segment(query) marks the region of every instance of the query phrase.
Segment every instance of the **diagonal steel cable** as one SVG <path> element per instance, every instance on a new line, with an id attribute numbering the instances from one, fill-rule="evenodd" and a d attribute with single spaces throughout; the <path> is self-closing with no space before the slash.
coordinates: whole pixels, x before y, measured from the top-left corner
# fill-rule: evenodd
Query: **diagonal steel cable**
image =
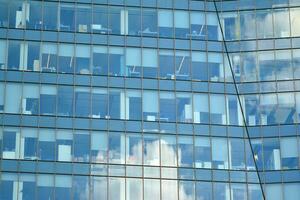
<path id="1" fill-rule="evenodd" d="M 260 174 L 258 170 L 258 165 L 256 159 L 256 158 L 253 147 L 251 141 L 249 132 L 245 116 L 245 113 L 242 106 L 242 103 L 237 85 L 231 61 L 226 42 L 224 32 L 221 23 L 218 9 L 216 3 L 217 0 L 213 0 L 213 1 L 217 16 L 219 25 L 221 31 L 223 44 L 224 44 L 225 51 L 228 61 L 235 89 L 240 108 L 242 115 L 244 125 L 246 132 L 247 137 L 250 147 L 252 155 L 253 161 L 254 161 L 255 169 L 257 174 L 260 187 L 262 194 L 262 196 L 264 200 L 266 199 L 263 188 L 263 184 L 261 179 Z"/>

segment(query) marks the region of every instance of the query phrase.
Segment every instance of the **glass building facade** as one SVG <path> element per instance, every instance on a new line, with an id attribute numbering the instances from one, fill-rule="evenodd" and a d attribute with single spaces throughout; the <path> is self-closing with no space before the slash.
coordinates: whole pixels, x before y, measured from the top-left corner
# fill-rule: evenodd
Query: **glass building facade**
<path id="1" fill-rule="evenodd" d="M 300 0 L 235 0 L 227 1 L 171 0 L 0 0 L 0 200 L 209 200 L 300 200 L 300 173 L 299 166 L 300 140 Z"/>

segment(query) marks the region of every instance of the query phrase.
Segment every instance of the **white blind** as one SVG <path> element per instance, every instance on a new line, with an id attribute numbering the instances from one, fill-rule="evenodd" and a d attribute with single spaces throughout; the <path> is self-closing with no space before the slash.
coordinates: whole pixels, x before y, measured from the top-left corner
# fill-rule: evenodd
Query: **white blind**
<path id="1" fill-rule="evenodd" d="M 189 16 L 187 11 L 175 11 L 174 18 L 175 27 L 178 28 L 189 28 Z"/>
<path id="2" fill-rule="evenodd" d="M 208 96 L 204 94 L 195 94 L 193 97 L 194 110 L 197 111 L 204 112 L 208 112 Z"/>
<path id="3" fill-rule="evenodd" d="M 195 146 L 198 147 L 210 147 L 210 142 L 208 138 L 204 137 L 196 137 L 195 140 Z"/>
<path id="4" fill-rule="evenodd" d="M 72 186 L 72 181 L 71 176 L 68 176 L 56 175 L 55 180 L 55 187 L 71 188 Z"/>
<path id="5" fill-rule="evenodd" d="M 52 187 L 54 184 L 54 176 L 50 175 L 38 175 L 37 180 L 37 185 L 41 187 Z"/>
<path id="6" fill-rule="evenodd" d="M 292 93 L 279 93 L 278 96 L 278 104 L 281 105 L 294 105 L 294 94 Z"/>
<path id="7" fill-rule="evenodd" d="M 158 61 L 157 50 L 151 49 L 143 49 L 143 60 L 142 58 L 143 66 L 146 67 L 157 67 L 158 65 Z"/>
<path id="8" fill-rule="evenodd" d="M 191 24 L 195 24 L 204 25 L 205 23 L 205 15 L 204 13 L 196 12 L 192 12 L 191 15 Z"/>
<path id="9" fill-rule="evenodd" d="M 24 137 L 29 137 L 36 138 L 37 136 L 37 130 L 33 129 L 23 128 L 21 132 L 23 138 Z"/>
<path id="10" fill-rule="evenodd" d="M 158 111 L 158 97 L 157 92 L 148 91 L 144 91 L 143 96 L 143 112 L 153 112 L 157 113 Z"/>
<path id="11" fill-rule="evenodd" d="M 206 53 L 202 52 L 192 52 L 192 62 L 206 62 Z"/>
<path id="12" fill-rule="evenodd" d="M 94 46 L 93 48 L 93 52 L 96 53 L 107 53 L 107 47 L 99 46 Z"/>
<path id="13" fill-rule="evenodd" d="M 218 26 L 218 19 L 216 14 L 214 13 L 207 13 L 206 16 L 207 25 L 211 25 Z"/>
<path id="14" fill-rule="evenodd" d="M 40 129 L 39 136 L 39 141 L 50 142 L 54 142 L 55 140 L 55 132 L 52 130 L 42 129 L 44 130 Z"/>
<path id="15" fill-rule="evenodd" d="M 124 48 L 114 47 L 110 47 L 109 50 L 110 55 L 111 54 L 115 54 L 122 55 L 124 54 L 123 49 Z"/>
<path id="16" fill-rule="evenodd" d="M 107 134 L 105 133 L 96 133 L 91 135 L 91 149 L 94 150 L 106 150 L 107 148 Z"/>
<path id="17" fill-rule="evenodd" d="M 76 57 L 80 57 L 89 58 L 90 56 L 90 47 L 85 45 L 78 45 L 76 48 Z"/>
<path id="18" fill-rule="evenodd" d="M 227 141 L 226 139 L 214 138 L 212 140 L 212 156 L 213 160 L 220 161 L 226 161 L 227 159 Z"/>
<path id="19" fill-rule="evenodd" d="M 39 98 L 39 87 L 36 85 L 24 85 L 23 90 L 23 98 Z"/>
<path id="20" fill-rule="evenodd" d="M 60 56 L 64 56 L 73 57 L 74 55 L 74 50 L 73 45 L 67 45 L 61 44 L 59 48 L 59 54 Z"/>
<path id="21" fill-rule="evenodd" d="M 208 56 L 208 62 L 217 63 L 222 63 L 223 62 L 222 55 L 221 53 L 209 53 Z"/>
<path id="22" fill-rule="evenodd" d="M 298 157 L 297 139 L 298 138 L 293 137 L 289 138 L 281 138 L 280 141 L 281 151 L 281 155 L 283 158 Z"/>
<path id="23" fill-rule="evenodd" d="M 275 94 L 263 94 L 265 95 L 261 95 L 260 100 L 260 105 L 273 105 L 277 104 L 277 99 Z"/>
<path id="24" fill-rule="evenodd" d="M 223 95 L 211 95 L 210 98 L 210 110 L 211 108 L 210 112 L 213 113 L 225 113 L 225 99 Z"/>
<path id="25" fill-rule="evenodd" d="M 54 44 L 44 43 L 42 47 L 42 53 L 49 54 L 57 54 L 57 45 Z"/>
<path id="26" fill-rule="evenodd" d="M 59 140 L 72 140 L 73 138 L 72 132 L 71 131 L 67 131 L 59 130 L 58 132 L 57 130 L 56 138 Z"/>
<path id="27" fill-rule="evenodd" d="M 41 89 L 41 94 L 43 94 L 56 95 L 57 93 L 57 88 L 54 86 L 42 86 Z"/>
<path id="28" fill-rule="evenodd" d="M 137 48 L 127 48 L 126 51 L 126 65 L 129 66 L 141 66 L 141 50 Z"/>
<path id="29" fill-rule="evenodd" d="M 270 61 L 274 60 L 274 53 L 272 52 L 263 52 L 259 53 L 258 57 L 259 61 Z"/>
<path id="30" fill-rule="evenodd" d="M 5 56 L 6 46 L 6 42 L 4 40 L 0 40 L 0 65 L 3 64 L 4 64 L 5 60 Z"/>
<path id="31" fill-rule="evenodd" d="M 158 26 L 163 27 L 173 27 L 173 15 L 172 11 L 166 10 L 159 10 L 158 13 Z"/>

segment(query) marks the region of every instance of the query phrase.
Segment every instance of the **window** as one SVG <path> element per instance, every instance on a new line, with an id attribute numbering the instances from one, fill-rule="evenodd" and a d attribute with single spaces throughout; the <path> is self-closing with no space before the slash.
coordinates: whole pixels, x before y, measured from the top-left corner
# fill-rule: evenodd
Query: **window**
<path id="1" fill-rule="evenodd" d="M 57 88 L 54 86 L 52 86 L 42 85 L 40 89 L 40 114 L 45 115 L 52 115 L 56 114 L 56 106 Z"/>
<path id="2" fill-rule="evenodd" d="M 41 59 L 42 59 L 41 63 L 41 67 L 43 72 L 56 72 L 57 68 L 57 58 L 58 60 L 57 51 L 57 45 L 55 44 L 47 43 L 43 43 L 42 47 L 41 48 Z"/>
<path id="3" fill-rule="evenodd" d="M 4 98 L 5 96 L 4 91 L 5 87 L 4 83 L 0 83 L 0 112 L 1 114 L 4 110 Z"/>
<path id="4" fill-rule="evenodd" d="M 81 87 L 76 87 L 75 90 L 75 112 L 76 116 L 81 117 L 89 117 L 90 115 L 91 105 L 91 101 L 90 92 L 89 88 Z"/>
<path id="5" fill-rule="evenodd" d="M 90 188 L 89 181 L 89 177 L 87 176 L 73 176 L 72 179 L 72 187 L 73 185 L 72 192 L 72 199 L 76 200 L 89 199 L 90 199 L 89 196 Z"/>
<path id="6" fill-rule="evenodd" d="M 44 129 L 40 129 L 39 132 L 38 151 L 38 155 L 40 160 L 47 160 L 54 161 L 55 159 L 55 132 L 52 130 Z"/>
<path id="7" fill-rule="evenodd" d="M 284 137 L 280 138 L 281 159 L 282 168 L 285 169 L 294 169 L 298 168 L 299 163 L 298 160 L 298 153 L 297 142 L 297 138 L 293 137 L 283 138 Z"/>
<path id="8" fill-rule="evenodd" d="M 245 151 L 244 145 L 244 141 L 241 139 L 231 138 L 229 141 L 229 155 L 230 165 L 230 169 L 243 170 L 245 169 L 245 158 L 244 149 Z"/>
<path id="9" fill-rule="evenodd" d="M 125 135 L 121 133 L 114 133 L 110 132 L 109 135 L 108 142 L 109 140 L 109 162 L 112 163 L 124 164 L 125 162 Z"/>
<path id="10" fill-rule="evenodd" d="M 45 2 L 43 2 L 44 7 L 43 8 L 43 29 L 46 30 L 57 30 L 57 12 L 58 10 L 57 3 Z"/>
<path id="11" fill-rule="evenodd" d="M 58 59 L 59 63 L 59 72 L 66 73 L 74 73 L 74 47 L 73 45 L 65 44 L 60 44 L 59 49 L 59 55 Z"/>
<path id="12" fill-rule="evenodd" d="M 110 47 L 109 50 L 109 75 L 113 76 L 117 76 L 124 75 L 125 66 L 124 57 L 124 52 L 123 48 L 115 47 Z"/>
<path id="13" fill-rule="evenodd" d="M 276 94 L 265 94 L 260 96 L 260 103 L 259 107 L 260 111 L 260 121 L 261 125 L 274 124 L 276 119 L 275 112 L 274 112 L 276 108 L 277 104 L 277 99 Z"/>
<path id="14" fill-rule="evenodd" d="M 263 147 L 264 165 L 264 169 L 267 170 L 280 170 L 281 166 L 280 151 L 280 144 L 278 140 L 278 139 L 273 138 L 269 139 L 270 138 L 265 138 L 263 141 Z"/>
<path id="15" fill-rule="evenodd" d="M 107 133 L 103 132 L 93 132 L 91 135 L 91 158 L 92 162 L 100 163 L 105 162 L 107 162 L 108 144 L 108 138 Z"/>
<path id="16" fill-rule="evenodd" d="M 90 27 L 91 29 L 92 10 L 90 6 L 87 6 L 79 4 L 77 5 L 76 14 L 76 30 L 79 32 L 84 33 L 89 32 L 91 31 Z"/>
<path id="17" fill-rule="evenodd" d="M 131 90 L 127 90 L 126 93 L 126 119 L 141 120 L 142 118 L 142 100 L 140 91 Z"/>
<path id="18" fill-rule="evenodd" d="M 56 150 L 57 160 L 60 161 L 70 162 L 72 161 L 73 149 L 73 135 L 71 131 L 63 130 L 58 130 L 56 136 Z"/>
<path id="19" fill-rule="evenodd" d="M 194 147 L 195 155 L 195 168 L 211 168 L 212 165 L 211 160 L 211 146 L 209 138 L 203 137 L 195 137 Z"/>
<path id="20" fill-rule="evenodd" d="M 272 14 L 271 10 L 263 10 L 261 11 L 256 11 L 256 22 L 257 38 L 268 38 L 273 37 L 273 25 Z"/>
<path id="21" fill-rule="evenodd" d="M 19 178 L 19 184 L 22 185 L 22 190 L 20 190 L 18 196 L 23 199 L 25 200 L 30 199 L 34 199 L 36 196 L 36 188 L 35 175 L 31 174 L 21 174 Z"/>
<path id="22" fill-rule="evenodd" d="M 18 41 L 9 41 L 8 46 L 8 58 L 7 69 L 15 70 L 19 70 L 19 66 L 20 67 L 20 69 L 23 64 L 23 51 L 21 51 L 21 43 Z"/>
<path id="23" fill-rule="evenodd" d="M 8 8 L 8 4 L 6 0 L 1 0 L 0 3 L 0 27 L 8 27 L 8 13 L 9 9 Z"/>
<path id="24" fill-rule="evenodd" d="M 195 187 L 194 182 L 190 181 L 180 181 L 179 184 L 179 199 L 182 200 L 191 199 L 195 199 Z"/>
<path id="25" fill-rule="evenodd" d="M 144 179 L 144 200 L 160 199 L 160 182 L 159 180 L 151 179 Z"/>
<path id="26" fill-rule="evenodd" d="M 113 119 L 125 119 L 125 96 L 124 91 L 118 90 L 110 90 L 109 93 L 109 117 Z"/>
<path id="27" fill-rule="evenodd" d="M 208 123 L 209 121 L 209 111 L 208 100 L 208 96 L 204 94 L 194 94 L 193 97 L 193 107 L 194 111 L 193 113 L 194 123 Z"/>
<path id="28" fill-rule="evenodd" d="M 183 80 L 191 79 L 190 78 L 190 57 L 189 52 L 180 51 L 176 51 L 175 54 L 175 71 L 176 79 Z"/>
<path id="29" fill-rule="evenodd" d="M 22 106 L 22 114 L 29 114 L 29 115 L 33 114 L 35 115 L 39 113 L 39 86 L 37 85 L 29 85 L 29 84 L 23 86 Z"/>
<path id="30" fill-rule="evenodd" d="M 32 42 L 28 43 L 25 43 L 24 45 L 25 51 L 24 49 L 25 56 L 24 54 L 24 59 L 28 61 L 25 63 L 24 64 L 24 69 L 27 70 L 36 71 L 40 71 L 40 43 L 36 42 Z"/>
<path id="31" fill-rule="evenodd" d="M 176 199 L 178 199 L 178 190 L 177 181 L 173 180 L 162 180 L 161 183 L 161 200 Z"/>
<path id="32" fill-rule="evenodd" d="M 174 70 L 175 63 L 174 58 L 174 52 L 172 51 L 164 50 L 160 50 L 159 53 L 159 59 L 160 73 L 160 77 L 162 78 L 175 79 Z"/>
<path id="33" fill-rule="evenodd" d="M 209 76 L 209 80 L 212 81 L 216 82 L 219 81 L 223 81 L 224 79 L 223 59 L 223 58 L 222 54 L 218 53 L 208 53 L 208 64 Z"/>
<path id="34" fill-rule="evenodd" d="M 76 131 L 74 135 L 74 156 L 73 161 L 78 162 L 89 162 L 90 150 L 90 137 L 89 132 L 80 131 Z"/>
<path id="35" fill-rule="evenodd" d="M 214 195 L 214 199 L 219 200 L 230 200 L 230 191 L 229 184 L 227 183 L 214 183 L 213 186 Z"/>
<path id="36" fill-rule="evenodd" d="M 158 59 L 157 50 L 155 49 L 145 49 L 145 47 L 142 51 L 142 57 L 143 73 L 143 77 L 155 78 L 157 77 L 158 69 Z"/>
<path id="37" fill-rule="evenodd" d="M 58 200 L 70 200 L 71 198 L 72 182 L 72 178 L 71 176 L 57 175 L 56 174 L 55 181 L 55 199 Z"/>
<path id="38" fill-rule="evenodd" d="M 143 7 L 142 12 L 142 29 L 141 34 L 144 36 L 149 36 L 156 37 L 158 36 L 157 27 L 157 15 L 156 10 L 148 9 L 144 9 Z"/>
<path id="39" fill-rule="evenodd" d="M 143 199 L 143 192 L 142 194 L 143 188 L 142 179 L 135 179 L 129 178 L 127 179 L 126 180 L 126 199 L 134 200 L 138 200 Z"/>
<path id="40" fill-rule="evenodd" d="M 274 61 L 274 52 L 265 52 L 261 51 L 263 52 L 259 52 L 258 57 L 259 68 L 259 72 L 260 80 L 275 80 L 275 76 Z"/>
<path id="41" fill-rule="evenodd" d="M 175 37 L 178 38 L 187 38 L 187 37 L 189 33 L 189 13 L 186 11 L 174 11 L 174 19 L 175 33 Z"/>
<path id="42" fill-rule="evenodd" d="M 12 28 L 25 28 L 27 23 L 28 23 L 30 11 L 30 6 L 28 2 L 11 2 L 9 6 L 9 27 Z"/>
<path id="43" fill-rule="evenodd" d="M 75 11 L 74 6 L 71 5 L 73 4 L 61 4 L 60 9 L 60 25 L 59 30 L 62 31 L 74 31 L 75 23 Z"/>
<path id="44" fill-rule="evenodd" d="M 134 134 L 127 134 L 126 137 L 126 163 L 129 164 L 142 164 L 142 140 L 140 135 Z"/>
<path id="45" fill-rule="evenodd" d="M 225 103 L 225 97 L 222 95 L 218 95 L 214 94 L 210 96 L 210 117 L 211 123 L 216 124 L 226 124 L 225 106 L 224 101 Z"/>
<path id="46" fill-rule="evenodd" d="M 143 106 L 143 119 L 149 121 L 154 121 L 158 120 L 158 93 L 153 91 L 143 91 L 143 102 L 142 100 Z"/>
<path id="47" fill-rule="evenodd" d="M 291 25 L 292 37 L 296 36 L 300 36 L 300 23 L 299 19 L 300 15 L 300 9 L 298 8 L 292 8 L 290 9 L 290 13 Z"/>
<path id="48" fill-rule="evenodd" d="M 159 33 L 160 37 L 172 37 L 173 35 L 173 15 L 172 11 L 168 10 L 159 10 L 158 13 L 158 19 Z"/>
<path id="49" fill-rule="evenodd" d="M 265 190 L 265 195 L 267 200 L 281 200 L 283 199 L 282 194 L 282 185 L 280 184 L 269 184 L 264 187 L 266 187 Z"/>
<path id="50" fill-rule="evenodd" d="M 122 29 L 122 34 L 125 34 L 125 23 L 126 19 L 128 23 L 128 14 L 127 12 L 127 17 L 125 19 L 126 14 L 125 14 L 126 12 L 120 10 L 122 9 L 118 8 L 110 8 L 109 24 L 109 28 L 113 34 L 120 34 Z M 128 28 L 127 31 L 128 33 Z M 122 14 L 120 13 L 122 12 Z"/>
<path id="51" fill-rule="evenodd" d="M 209 182 L 196 182 L 196 188 L 195 186 L 196 194 L 196 199 L 199 200 L 212 200 L 212 184 Z"/>
<path id="52" fill-rule="evenodd" d="M 67 86 L 59 86 L 58 89 L 57 106 L 57 114 L 61 116 L 72 116 L 73 114 L 73 87 Z"/>
<path id="53" fill-rule="evenodd" d="M 94 46 L 93 49 L 93 74 L 98 75 L 108 75 L 108 58 L 107 47 L 98 46 Z"/>
<path id="54" fill-rule="evenodd" d="M 3 132 L 2 157 L 5 159 L 18 159 L 19 157 L 19 151 L 20 134 L 18 130 L 16 129 L 4 129 Z"/>
<path id="55" fill-rule="evenodd" d="M 141 35 L 141 11 L 138 9 L 130 9 L 127 11 L 121 11 L 121 15 L 122 17 L 122 12 L 124 12 L 124 15 L 128 14 L 128 34 L 131 35 Z M 126 17 L 125 19 L 125 28 L 126 26 Z"/>
<path id="56" fill-rule="evenodd" d="M 37 198 L 40 199 L 54 199 L 54 177 L 51 175 L 38 175 L 37 178 Z"/>
<path id="57" fill-rule="evenodd" d="M 164 166 L 177 166 L 177 158 L 176 141 L 176 137 L 172 136 L 161 136 L 161 157 L 161 165 Z M 174 191 L 173 189 L 172 191 Z"/>
<path id="58" fill-rule="evenodd" d="M 227 143 L 227 139 L 219 138 L 212 138 L 212 160 L 213 168 L 220 169 L 228 169 L 228 152 Z"/>
<path id="59" fill-rule="evenodd" d="M 276 9 L 273 11 L 274 27 L 274 36 L 277 37 L 290 37 L 290 31 L 289 14 L 289 10 L 287 9 Z"/>
<path id="60" fill-rule="evenodd" d="M 188 136 L 182 136 L 178 137 L 178 158 L 180 158 L 178 161 L 179 166 L 184 167 L 193 167 L 194 150 L 193 147 L 193 138 Z"/>
<path id="61" fill-rule="evenodd" d="M 243 118 L 242 113 L 240 109 L 240 105 L 238 100 L 237 98 L 239 97 L 232 95 L 228 95 L 227 97 L 226 95 L 227 118 L 228 124 L 235 125 L 243 125 Z"/>
<path id="62" fill-rule="evenodd" d="M 0 40 L 0 69 L 2 69 L 2 70 L 6 68 L 6 53 L 7 49 L 5 48 L 7 48 L 6 45 L 6 41 L 4 40 Z"/>
<path id="63" fill-rule="evenodd" d="M 143 145 L 144 145 L 143 149 L 144 157 L 143 155 L 144 160 L 144 164 L 147 165 L 155 165 L 155 166 L 159 165 L 160 161 L 159 160 L 160 156 L 159 149 L 160 144 L 159 143 L 159 139 L 157 135 L 150 135 L 146 134 L 148 135 L 144 135 L 143 140 L 144 138 Z"/>
<path id="64" fill-rule="evenodd" d="M 96 88 L 92 89 L 92 118 L 109 118 L 108 113 L 108 99 L 107 90 L 103 89 Z"/>
<path id="65" fill-rule="evenodd" d="M 109 195 L 108 193 L 109 200 L 124 200 L 125 198 L 125 179 L 123 178 L 109 178 L 109 184 L 108 189 Z"/>
<path id="66" fill-rule="evenodd" d="M 21 109 L 21 98 L 22 90 L 21 85 L 15 84 L 7 83 L 5 89 L 5 100 L 4 111 L 7 113 L 19 113 Z"/>
<path id="67" fill-rule="evenodd" d="M 142 72 L 141 55 L 141 49 L 137 48 L 126 48 L 126 76 L 133 77 L 140 77 L 142 76 Z"/>
<path id="68" fill-rule="evenodd" d="M 191 12 L 190 15 L 190 27 L 191 29 L 190 34 L 189 36 L 193 39 L 206 39 L 206 34 L 207 28 L 205 24 L 205 14 L 201 12 Z"/>
<path id="69" fill-rule="evenodd" d="M 207 63 L 206 53 L 200 52 L 192 52 L 191 68 L 192 78 L 192 79 L 196 80 L 207 81 L 208 79 L 208 72 Z"/>
<path id="70" fill-rule="evenodd" d="M 217 14 L 215 13 L 206 13 L 206 21 L 207 31 L 207 35 L 209 40 L 220 40 L 219 26 Z"/>
<path id="71" fill-rule="evenodd" d="M 77 45 L 76 48 L 76 57 L 75 61 L 76 65 L 76 73 L 83 74 L 90 74 L 90 47 L 86 45 Z"/>
<path id="72" fill-rule="evenodd" d="M 248 12 L 240 12 L 240 29 L 241 39 L 252 39 L 256 37 L 256 24 L 255 13 L 247 11 Z"/>
<path id="73" fill-rule="evenodd" d="M 42 15 L 42 4 L 39 2 L 30 2 L 30 5 L 27 6 L 29 7 L 27 11 L 28 12 L 26 17 L 27 19 L 26 24 L 26 28 L 38 30 L 41 30 L 43 28 Z M 29 14 L 29 18 L 28 16 Z"/>
<path id="74" fill-rule="evenodd" d="M 176 99 L 177 121 L 182 122 L 186 122 L 190 123 L 193 122 L 192 113 L 192 100 L 191 95 L 184 93 L 177 93 L 176 95 Z"/>
<path id="75" fill-rule="evenodd" d="M 93 200 L 104 199 L 108 199 L 107 195 L 107 189 L 108 185 L 107 183 L 107 179 L 106 177 L 102 177 L 92 176 L 91 179 L 91 199 Z"/>
<path id="76" fill-rule="evenodd" d="M 101 6 L 93 6 L 93 22 L 91 25 L 91 29 L 93 33 L 96 33 L 107 34 L 112 32 L 112 30 L 108 28 L 108 14 L 107 7 Z"/>
<path id="77" fill-rule="evenodd" d="M 222 14 L 223 22 L 222 20 L 223 24 L 224 36 L 226 40 L 235 40 L 240 38 L 239 20 L 238 15 L 237 13 L 230 12 Z"/>
<path id="78" fill-rule="evenodd" d="M 21 142 L 21 156 L 20 154 L 21 159 L 34 160 L 38 159 L 37 158 L 37 130 L 33 129 L 31 129 L 23 128 L 21 132 L 21 141 L 25 141 L 23 142 L 25 143 Z"/>
<path id="79" fill-rule="evenodd" d="M 160 92 L 160 121 L 169 121 L 174 122 L 176 119 L 176 101 L 174 93 L 168 92 Z"/>

